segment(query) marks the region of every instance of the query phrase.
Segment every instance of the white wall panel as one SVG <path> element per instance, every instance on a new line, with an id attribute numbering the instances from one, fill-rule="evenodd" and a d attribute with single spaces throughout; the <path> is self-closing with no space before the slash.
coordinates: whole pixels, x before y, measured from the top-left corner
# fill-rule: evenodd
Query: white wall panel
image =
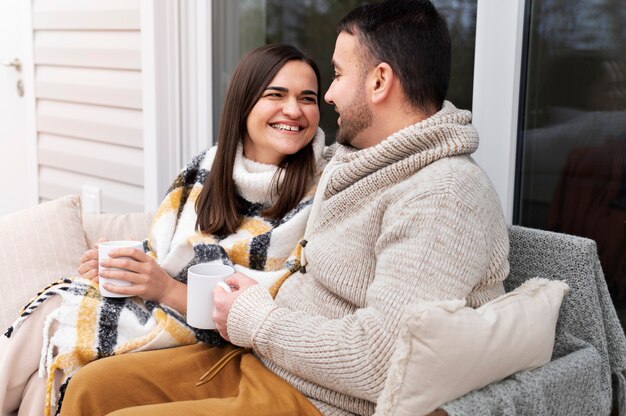
<path id="1" fill-rule="evenodd" d="M 46 134 L 40 134 L 38 158 L 40 166 L 54 167 L 77 173 L 109 179 L 139 186 L 143 186 L 143 152 L 139 149 L 132 148 Z"/>
<path id="2" fill-rule="evenodd" d="M 111 144 L 116 144 L 138 148 L 143 148 L 142 111 L 135 110 L 47 100 L 40 99 L 37 108 L 37 123 L 40 132 L 99 141 Z"/>
<path id="3" fill-rule="evenodd" d="M 141 80 L 141 72 L 137 71 L 112 70 L 104 69 L 37 66 L 35 77 L 37 98 L 43 98 L 66 101 L 138 109 L 142 109 Z"/>
<path id="4" fill-rule="evenodd" d="M 58 169 L 42 166 L 39 171 L 40 197 L 43 201 L 53 199 L 69 194 L 80 194 L 80 189 L 76 184 L 84 184 L 100 188 L 102 191 L 102 199 L 101 204 L 103 212 L 134 212 L 143 211 L 143 188 L 141 187 L 95 177 L 91 177 Z"/>
<path id="5" fill-rule="evenodd" d="M 33 0 L 33 11 L 36 113 L 38 134 L 39 196 L 41 200 L 53 199 L 70 193 L 80 194 L 84 185 L 100 188 L 102 212 L 144 211 L 144 159 L 141 54 L 141 25 L 140 0 Z"/>
<path id="6" fill-rule="evenodd" d="M 33 4 L 33 9 L 36 11 L 69 11 L 84 10 L 98 12 L 110 10 L 129 10 L 138 11 L 140 6 L 140 0 L 109 0 L 105 1 L 101 0 L 32 0 Z"/>
<path id="7" fill-rule="evenodd" d="M 139 29 L 140 25 L 139 0 L 60 0 L 33 0 L 33 24 L 35 29 L 73 29 L 77 30 L 94 29 L 108 29 L 112 30 Z"/>
<path id="8" fill-rule="evenodd" d="M 35 64 L 60 65 L 85 67 L 118 68 L 139 70 L 141 66 L 140 47 L 140 34 L 139 30 L 133 31 L 56 31 L 36 30 L 34 38 Z"/>

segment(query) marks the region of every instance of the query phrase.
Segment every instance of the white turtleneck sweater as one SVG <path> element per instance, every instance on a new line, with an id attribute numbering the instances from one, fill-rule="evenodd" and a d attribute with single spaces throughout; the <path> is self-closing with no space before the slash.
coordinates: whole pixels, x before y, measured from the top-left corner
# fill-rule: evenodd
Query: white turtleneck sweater
<path id="1" fill-rule="evenodd" d="M 468 155 L 477 149 L 478 139 L 469 111 L 461 111 L 446 101 L 441 111 L 428 119 L 397 132 L 377 145 L 362 151 L 340 145 L 325 172 L 327 183 L 316 215 L 307 229 L 306 274 L 298 273 L 284 283 L 274 300 L 260 284 L 239 295 L 229 314 L 228 332 L 233 344 L 252 348 L 269 368 L 301 391 L 325 414 L 372 414 L 383 387 L 405 305 L 419 301 L 466 298 L 470 306 L 478 306 L 504 293 L 502 282 L 508 274 L 508 237 L 498 198 L 488 178 Z"/>

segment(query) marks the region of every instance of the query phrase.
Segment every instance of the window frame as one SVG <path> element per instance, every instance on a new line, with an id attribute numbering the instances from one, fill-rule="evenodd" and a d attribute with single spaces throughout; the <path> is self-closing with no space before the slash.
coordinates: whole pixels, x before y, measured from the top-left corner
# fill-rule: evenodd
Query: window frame
<path id="1" fill-rule="evenodd" d="M 480 145 L 473 158 L 485 171 L 491 180 L 499 196 L 507 223 L 512 225 L 514 218 L 516 169 L 518 162 L 518 131 L 521 91 L 526 1 L 478 0 L 477 10 L 476 41 L 473 102 L 473 122 L 479 133 Z"/>
<path id="2" fill-rule="evenodd" d="M 499 196 L 507 223 L 512 224 L 514 217 L 519 113 L 521 92 L 525 14 L 527 1 L 478 0 L 477 13 L 473 95 L 473 122 L 480 134 L 480 146 L 474 157 L 490 178 Z M 178 45 L 178 58 L 174 59 L 154 43 L 150 43 L 154 55 L 165 55 L 153 61 L 166 64 L 166 76 L 161 78 L 170 80 L 169 91 L 156 91 L 156 98 L 167 99 L 180 104 L 162 108 L 143 108 L 149 124 L 145 130 L 146 146 L 152 150 L 152 156 L 146 155 L 146 167 L 150 167 L 150 160 L 156 160 L 159 168 L 147 169 L 146 178 L 155 173 L 163 175 L 174 166 L 180 167 L 199 151 L 213 144 L 212 65 L 212 31 L 211 6 L 202 0 L 187 0 L 187 6 L 181 6 L 178 0 L 172 0 L 169 12 L 155 17 L 155 27 L 178 28 L 180 33 L 166 35 L 181 41 Z M 142 13 L 167 6 L 159 6 L 148 0 L 142 0 Z M 163 144 L 161 130 L 169 130 L 170 136 L 166 139 L 175 143 Z M 144 82 L 144 103 L 152 97 Z M 148 146 L 154 137 L 161 145 Z M 150 190 L 162 187 L 161 178 Z M 146 191 L 146 200 L 155 197 Z M 148 82 L 150 86 L 158 90 L 153 82 Z M 148 32 L 147 37 L 158 35 Z M 170 88 L 175 83 L 179 88 Z"/>
<path id="3" fill-rule="evenodd" d="M 179 0 L 159 1 L 141 0 L 140 8 L 141 12 L 142 90 L 144 157 L 144 211 L 154 211 L 159 205 L 172 180 L 178 172 L 182 139 L 181 134 L 181 110 L 180 105 L 181 95 L 179 66 L 180 62 L 180 36 L 179 15 L 180 7 Z"/>

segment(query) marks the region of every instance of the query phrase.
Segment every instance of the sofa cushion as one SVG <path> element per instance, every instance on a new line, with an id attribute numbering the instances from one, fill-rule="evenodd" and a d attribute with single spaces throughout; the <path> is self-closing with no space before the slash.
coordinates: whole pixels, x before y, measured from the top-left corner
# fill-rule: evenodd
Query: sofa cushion
<path id="1" fill-rule="evenodd" d="M 112 214 L 85 214 L 83 218 L 83 225 L 88 247 L 93 247 L 96 242 L 102 238 L 105 238 L 110 241 L 117 240 L 127 240 L 142 241 L 147 238 L 152 219 L 152 213 L 136 212 L 138 213 Z"/>
<path id="2" fill-rule="evenodd" d="M 548 362 L 551 358 L 555 337 L 555 329 L 561 303 L 568 287 L 563 281 L 550 281 L 546 279 L 530 279 L 518 288 L 476 309 L 466 307 L 463 300 L 415 303 L 407 307 L 396 349 L 392 358 L 387 380 L 377 406 L 376 415 L 425 415 L 448 401 L 502 379 L 519 371 L 535 368 Z"/>
<path id="3" fill-rule="evenodd" d="M 0 218 L 0 279 L 2 279 L 2 302 L 0 302 L 0 328 L 7 328 L 18 315 L 19 310 L 43 287 L 52 281 L 62 277 L 76 274 L 80 258 L 87 248 L 81 220 L 80 200 L 78 196 L 69 196 L 41 204 Z"/>

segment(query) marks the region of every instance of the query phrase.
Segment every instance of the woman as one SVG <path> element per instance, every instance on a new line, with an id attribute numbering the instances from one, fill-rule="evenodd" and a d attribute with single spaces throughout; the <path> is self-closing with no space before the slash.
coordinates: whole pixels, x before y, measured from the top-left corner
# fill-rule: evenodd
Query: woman
<path id="1" fill-rule="evenodd" d="M 102 266 L 124 268 L 128 271 L 103 271 L 99 275 L 132 282 L 130 287 L 104 285 L 111 292 L 135 296 L 121 299 L 104 298 L 97 292 L 98 260 L 97 250 L 88 250 L 82 258 L 79 271 L 86 279 L 64 279 L 43 290 L 7 332 L 8 339 L 0 356 L 2 374 L 11 374 L 12 379 L 0 387 L 3 415 L 20 408 L 20 414 L 46 415 L 56 407 L 56 389 L 63 391 L 68 378 L 82 366 L 98 358 L 130 352 L 193 344 L 199 339 L 213 345 L 226 344 L 216 332 L 195 330 L 184 323 L 186 308 L 186 273 L 191 265 L 204 262 L 218 262 L 234 265 L 236 270 L 255 279 L 275 293 L 283 280 L 300 267 L 296 247 L 304 232 L 316 181 L 324 163 L 322 156 L 324 137 L 319 128 L 320 75 L 315 63 L 291 46 L 276 44 L 257 48 L 244 57 L 233 74 L 224 104 L 217 145 L 193 159 L 175 180 L 156 214 L 144 251 L 133 249 L 118 249 Z M 24 348 L 34 342 L 26 334 L 41 333 L 43 327 L 44 346 Z M 37 378 L 37 367 L 46 380 Z"/>

